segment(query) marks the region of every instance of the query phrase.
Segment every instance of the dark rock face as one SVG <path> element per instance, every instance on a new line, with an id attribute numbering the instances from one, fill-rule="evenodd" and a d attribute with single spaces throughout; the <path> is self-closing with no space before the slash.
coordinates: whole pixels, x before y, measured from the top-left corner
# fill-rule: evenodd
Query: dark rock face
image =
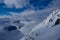
<path id="1" fill-rule="evenodd" d="M 15 26 L 7 26 L 9 27 L 5 27 L 4 30 L 9 31 L 16 30 L 18 28 Z"/>
<path id="2" fill-rule="evenodd" d="M 60 38 L 56 39 L 59 40 L 60 40 Z"/>
<path id="3" fill-rule="evenodd" d="M 60 24 L 60 19 L 57 19 L 56 23 L 54 24 L 56 25 Z"/>

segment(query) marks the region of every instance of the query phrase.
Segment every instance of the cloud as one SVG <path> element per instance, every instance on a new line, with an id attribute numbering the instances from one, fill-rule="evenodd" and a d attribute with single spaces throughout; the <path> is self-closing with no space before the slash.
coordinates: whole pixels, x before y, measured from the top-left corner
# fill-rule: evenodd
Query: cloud
<path id="1" fill-rule="evenodd" d="M 5 3 L 7 7 L 12 8 L 13 7 L 17 8 L 21 8 L 25 6 L 26 6 L 27 3 L 26 0 L 4 0 L 4 4 Z"/>
<path id="2" fill-rule="evenodd" d="M 51 11 L 47 9 L 43 10 L 36 10 L 38 11 L 32 10 L 26 10 L 20 13 L 18 13 L 10 12 L 14 18 L 19 18 L 17 19 L 25 20 L 36 21 L 37 23 L 41 21 L 47 17 Z M 47 10 L 48 10 L 48 11 L 47 12 Z"/>
<path id="3" fill-rule="evenodd" d="M 2 1 L 4 0 L 0 0 L 0 3 L 4 2 Z"/>
<path id="4" fill-rule="evenodd" d="M 60 5 L 60 0 L 50 0 L 48 1 L 44 0 L 40 0 L 38 3 L 38 0 L 34 1 L 34 0 L 3 0 L 5 1 L 1 0 L 0 1 L 1 3 L 3 1 L 5 3 L 6 7 L 12 8 L 16 7 L 14 8 L 19 8 L 28 7 L 28 6 L 32 8 L 33 9 L 37 9 L 35 8 L 39 9 L 39 7 L 44 9 L 43 10 L 46 8 L 51 8 L 51 9 L 59 7 L 57 8 L 60 8 L 59 3 Z M 35 5 L 34 7 L 32 6 Z M 29 2 L 31 1 L 31 3 Z M 46 1 L 46 5 L 45 3 Z M 36 1 L 37 1 L 37 2 L 36 3 Z M 40 5 L 39 6 L 39 4 L 40 4 Z M 44 5 L 41 5 L 42 4 Z M 47 6 L 44 6 L 45 5 Z M 41 7 L 42 6 L 44 7 Z"/>
<path id="5" fill-rule="evenodd" d="M 60 0 L 53 0 L 53 1 L 49 3 L 49 4 L 45 9 L 41 10 L 36 10 L 38 11 L 32 10 L 27 9 L 27 10 L 21 12 L 21 13 L 9 12 L 13 15 L 11 16 L 15 16 L 19 18 L 19 17 L 23 19 L 35 20 L 36 20 L 36 21 L 41 19 L 39 18 L 45 17 L 47 17 L 45 16 L 52 12 L 52 10 L 56 9 L 57 8 L 58 8 L 60 3 L 58 1 Z M 24 6 L 26 6 L 27 2 L 27 0 L 4 0 L 4 1 L 6 5 L 6 6 L 11 7 L 22 8 Z M 30 4 L 30 6 L 31 6 L 31 5 Z M 44 16 L 43 17 L 43 15 L 44 15 Z"/>
<path id="6" fill-rule="evenodd" d="M 11 16 L 9 15 L 0 15 L 0 18 L 11 18 Z"/>
<path id="7" fill-rule="evenodd" d="M 49 8 L 53 9 L 60 8 L 60 0 L 54 0 L 46 7 Z"/>
<path id="8" fill-rule="evenodd" d="M 1 16 L 0 14 L 0 18 L 11 18 L 9 17 L 14 18 L 15 18 L 19 19 L 24 20 L 36 21 L 37 23 L 46 18 L 49 14 L 50 13 L 51 13 L 53 9 L 47 8 L 43 10 L 36 10 L 38 11 L 34 10 L 30 10 L 28 9 L 24 11 L 19 13 L 13 12 L 8 12 L 12 15 L 3 15 Z"/>
<path id="9" fill-rule="evenodd" d="M 47 5 L 48 7 L 48 4 L 52 1 L 50 0 L 4 0 L 4 4 L 5 3 L 7 7 L 12 8 L 13 7 L 18 8 L 29 7 L 33 9 L 44 9 Z"/>

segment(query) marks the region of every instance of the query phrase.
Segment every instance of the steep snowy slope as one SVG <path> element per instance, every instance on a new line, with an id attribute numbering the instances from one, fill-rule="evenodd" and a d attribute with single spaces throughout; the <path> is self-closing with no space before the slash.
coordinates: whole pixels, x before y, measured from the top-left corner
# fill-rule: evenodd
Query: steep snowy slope
<path id="1" fill-rule="evenodd" d="M 32 29 L 32 31 L 23 38 L 21 40 L 57 40 L 57 39 L 54 39 L 58 37 L 60 38 L 58 35 L 59 35 L 60 32 L 59 31 L 60 31 L 60 27 L 59 27 L 60 26 L 60 12 L 58 8 L 57 10 L 53 11 L 53 13 L 50 14 L 49 16 L 47 17 L 47 19 L 46 19 L 34 28 Z M 59 25 L 58 24 L 59 24 Z M 51 37 L 52 36 L 52 37 Z M 51 38 L 51 39 L 50 39 Z"/>
<path id="2" fill-rule="evenodd" d="M 25 22 L 24 24 L 27 24 L 18 31 L 21 31 L 24 35 L 26 35 L 31 32 L 30 31 L 44 19 L 49 15 L 48 13 L 45 14 L 45 13 L 41 13 L 39 11 L 28 11 L 28 13 L 27 12 L 25 13 L 20 14 L 24 17 L 23 19 L 24 19 Z M 28 14 L 29 13 L 29 14 Z"/>

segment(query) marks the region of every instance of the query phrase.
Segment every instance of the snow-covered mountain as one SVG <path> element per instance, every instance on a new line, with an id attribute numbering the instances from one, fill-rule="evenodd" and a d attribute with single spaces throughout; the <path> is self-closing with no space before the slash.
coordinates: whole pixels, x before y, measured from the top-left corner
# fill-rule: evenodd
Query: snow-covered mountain
<path id="1" fill-rule="evenodd" d="M 43 21 L 32 29 L 32 31 L 29 31 L 31 32 L 26 35 L 24 35 L 26 36 L 21 39 L 19 40 L 60 40 L 60 31 L 59 33 L 60 29 L 60 10 L 59 9 L 55 10 Z"/>
<path id="2" fill-rule="evenodd" d="M 39 13 L 38 11 L 36 12 L 35 11 L 32 11 L 32 12 L 30 11 L 29 14 L 26 15 L 27 12 L 26 13 L 23 13 L 18 15 L 18 14 L 15 14 L 15 15 L 14 14 L 12 16 L 9 16 L 9 17 L 0 17 L 0 31 L 2 35 L 2 33 L 6 33 L 7 36 L 7 33 L 10 33 L 10 35 L 12 35 L 12 39 L 11 40 L 15 40 L 14 38 L 16 38 L 16 40 L 20 39 L 19 40 L 56 40 L 57 39 L 59 40 L 60 37 L 59 34 L 60 33 L 59 30 L 60 30 L 60 27 L 59 26 L 60 26 L 59 22 L 60 23 L 60 10 L 58 9 L 53 11 L 52 13 L 50 13 L 50 15 L 49 14 L 45 14 L 45 13 Z M 16 37 L 14 37 L 14 35 L 16 35 Z M 18 37 L 17 34 L 19 35 Z M 14 34 L 13 36 L 12 34 Z M 31 14 L 30 13 L 31 12 Z M 36 13 L 34 14 L 34 13 Z M 17 31 L 19 31 L 17 32 Z M 15 34 L 15 33 L 17 33 Z M 48 15 L 49 15 L 49 16 Z M 48 17 L 47 16 L 48 16 Z M 47 18 L 46 18 L 47 17 Z M 11 33 L 10 32 L 11 32 Z M 11 36 L 10 37 L 11 37 Z M 9 38 L 9 37 L 8 37 Z M 16 38 L 17 37 L 17 38 Z M 20 37 L 20 38 L 19 38 Z"/>

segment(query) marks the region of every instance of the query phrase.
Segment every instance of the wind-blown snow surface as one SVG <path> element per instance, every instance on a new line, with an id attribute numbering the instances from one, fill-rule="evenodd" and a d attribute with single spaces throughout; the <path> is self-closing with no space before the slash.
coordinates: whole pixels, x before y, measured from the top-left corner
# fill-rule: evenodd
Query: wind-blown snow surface
<path id="1" fill-rule="evenodd" d="M 58 9 L 55 11 L 52 12 L 54 13 L 50 13 L 52 14 L 48 16 L 47 19 L 46 19 L 34 28 L 33 28 L 31 32 L 29 33 L 23 38 L 20 40 L 60 40 L 60 31 L 59 33 L 60 29 L 60 11 Z M 59 20 L 58 24 L 57 22 L 56 24 L 57 20 Z"/>

